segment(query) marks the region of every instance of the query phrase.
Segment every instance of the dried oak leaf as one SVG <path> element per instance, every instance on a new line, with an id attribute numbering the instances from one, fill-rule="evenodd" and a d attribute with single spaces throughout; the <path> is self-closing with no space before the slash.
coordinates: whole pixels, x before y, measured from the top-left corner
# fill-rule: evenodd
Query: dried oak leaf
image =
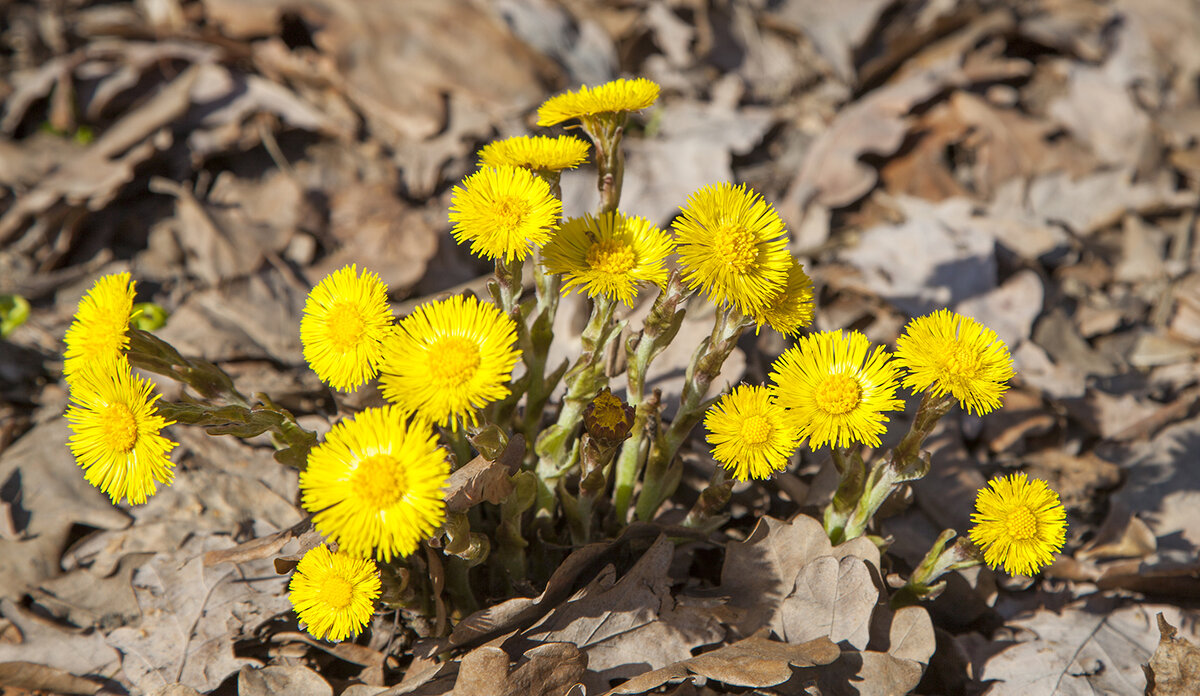
<path id="1" fill-rule="evenodd" d="M 1143 668 L 1146 674 L 1147 684 L 1146 695 L 1151 696 L 1190 696 L 1200 692 L 1200 649 L 1186 639 L 1176 637 L 1177 629 L 1169 624 L 1161 612 L 1156 615 L 1160 636 L 1160 641 L 1157 649 L 1147 664 Z"/>
<path id="2" fill-rule="evenodd" d="M 504 650 L 493 646 L 484 646 L 476 649 L 462 658 L 458 676 L 451 696 L 561 696 L 583 676 L 588 664 L 588 657 L 571 643 L 544 643 L 524 652 L 524 661 L 515 669 L 509 672 L 509 656 Z"/>
<path id="3" fill-rule="evenodd" d="M 833 548 L 820 522 L 802 514 L 790 523 L 771 517 L 762 517 L 746 541 L 728 543 L 718 591 L 729 597 L 729 607 L 741 610 L 741 616 L 732 623 L 744 635 L 750 635 L 767 625 L 779 636 L 785 636 L 783 603 L 796 587 L 797 576 L 805 566 L 817 558 L 829 555 L 837 561 L 849 557 L 856 557 L 878 568 L 880 558 L 878 549 L 868 540 L 861 537 Z"/>
<path id="4" fill-rule="evenodd" d="M 815 559 L 803 567 L 796 577 L 793 592 L 781 603 L 780 612 L 784 639 L 792 643 L 802 643 L 821 636 L 827 636 L 836 643 L 846 642 L 860 650 L 865 648 L 870 638 L 870 625 L 872 613 L 879 596 L 879 590 L 873 583 L 870 570 L 861 558 L 848 556 L 838 559 L 832 556 L 824 556 Z"/>
<path id="5" fill-rule="evenodd" d="M 820 637 L 802 644 L 795 644 L 772 641 L 761 635 L 755 635 L 732 644 L 633 678 L 606 693 L 605 696 L 615 696 L 619 694 L 644 694 L 664 684 L 683 681 L 694 675 L 732 685 L 758 688 L 780 684 L 793 678 L 793 667 L 803 668 L 829 664 L 839 657 L 839 649 L 826 637 Z"/>
<path id="6" fill-rule="evenodd" d="M 332 696 L 334 690 L 319 674 L 302 665 L 273 665 L 257 669 L 245 664 L 238 673 L 238 696 L 272 696 L 276 694 L 287 694 L 291 696 Z"/>

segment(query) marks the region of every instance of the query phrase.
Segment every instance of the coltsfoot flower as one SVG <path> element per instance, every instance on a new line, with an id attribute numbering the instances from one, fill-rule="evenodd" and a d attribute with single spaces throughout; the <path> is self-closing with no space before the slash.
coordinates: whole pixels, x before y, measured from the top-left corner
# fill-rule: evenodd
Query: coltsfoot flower
<path id="1" fill-rule="evenodd" d="M 381 582 L 376 564 L 373 560 L 331 550 L 323 544 L 307 551 L 297 565 L 289 585 L 289 597 L 296 612 L 308 632 L 319 639 L 339 641 L 358 633 L 367 625 L 374 611 L 374 603 L 381 593 Z"/>
<path id="2" fill-rule="evenodd" d="M 158 414 L 154 402 L 160 397 L 152 394 L 152 383 L 134 374 L 124 355 L 110 355 L 98 358 L 76 373 L 70 392 L 72 403 L 65 415 L 72 431 L 68 444 L 87 481 L 107 494 L 115 504 L 125 497 L 131 504 L 142 504 L 157 491 L 156 483 L 169 484 L 174 480 L 173 464 L 167 456 L 176 444 L 159 433 L 170 423 Z"/>
<path id="3" fill-rule="evenodd" d="M 383 355 L 383 343 L 392 330 L 393 318 L 387 301 L 387 287 L 376 274 L 365 270 L 360 277 L 354 264 L 329 274 L 309 293 L 301 320 L 300 331 L 304 357 L 321 380 L 340 391 L 352 391 L 375 377 Z"/>
<path id="4" fill-rule="evenodd" d="M 678 251 L 686 283 L 693 289 L 700 288 L 717 304 L 732 304 L 743 314 L 751 316 L 766 309 L 784 288 L 793 259 L 787 251 L 786 231 L 782 221 L 771 206 L 743 185 L 721 184 L 702 188 L 691 195 L 679 216 L 673 221 Z"/>
<path id="5" fill-rule="evenodd" d="M 381 367 L 380 387 L 385 397 L 406 411 L 415 411 L 420 417 L 454 430 L 462 424 L 474 424 L 477 420 L 477 409 L 508 395 L 511 372 L 521 353 L 514 347 L 516 339 L 516 324 L 493 305 L 481 303 L 474 297 L 458 295 L 445 300 L 421 305 L 409 316 L 402 320 L 386 347 L 385 359 Z"/>
<path id="6" fill-rule="evenodd" d="M 537 171 L 557 172 L 566 169 L 573 169 L 587 161 L 589 143 L 571 136 L 516 136 L 488 143 L 479 152 L 479 167 L 515 166 Z"/>
<path id="7" fill-rule="evenodd" d="M 1002 568 L 1011 575 L 1031 575 L 1052 562 L 1054 553 L 1060 551 L 1064 543 L 1066 530 L 1065 511 L 1057 495 L 1043 480 L 1029 479 L 1023 472 L 1008 476 L 992 479 L 986 487 L 979 490 L 976 501 L 976 511 L 972 516 L 973 527 L 970 532 L 971 541 L 983 551 L 985 562 L 994 569 Z"/>
<path id="8" fill-rule="evenodd" d="M 561 212 L 561 202 L 553 196 L 547 182 L 526 169 L 509 165 L 483 169 L 465 178 L 460 186 L 453 188 L 449 217 L 453 225 L 452 233 L 459 245 L 470 241 L 472 253 L 490 259 L 523 259 L 529 255 L 533 246 L 540 246 L 547 242 L 558 223 Z"/>
<path id="9" fill-rule="evenodd" d="M 733 478 L 740 481 L 769 478 L 772 474 L 785 468 L 788 459 L 798 446 L 798 428 L 794 425 L 785 409 L 777 404 L 773 395 L 768 387 L 740 385 L 709 408 L 705 418 L 705 425 L 708 430 L 707 441 L 712 447 L 713 457 L 732 473 Z"/>
<path id="10" fill-rule="evenodd" d="M 765 308 L 755 314 L 754 318 L 759 329 L 764 324 L 785 335 L 796 337 L 801 330 L 812 323 L 814 311 L 814 294 L 812 281 L 799 262 L 792 260 L 784 286 Z"/>
<path id="11" fill-rule="evenodd" d="M 950 393 L 967 410 L 983 416 L 1001 406 L 1003 397 L 1008 388 L 1007 381 L 1013 377 L 1012 361 L 1007 347 L 994 331 L 971 318 L 943 309 L 911 321 L 898 339 L 895 355 L 898 365 L 908 371 L 901 384 L 915 391 L 929 391 L 934 397 Z"/>
<path id="12" fill-rule="evenodd" d="M 647 282 L 662 286 L 669 274 L 663 263 L 674 247 L 671 238 L 644 218 L 624 215 L 614 211 L 595 217 L 588 214 L 567 221 L 543 249 L 543 262 L 549 272 L 565 274 L 566 282 L 563 287 L 564 294 L 574 286 L 592 298 L 600 294 L 632 306 L 639 284 Z"/>
<path id="13" fill-rule="evenodd" d="M 622 78 L 593 87 L 582 86 L 576 91 L 569 91 L 550 98 L 538 110 L 538 125 L 543 127 L 555 125 L 571 119 L 584 119 L 598 116 L 639 110 L 652 106 L 659 96 L 660 86 L 652 81 L 644 78 L 628 79 Z"/>
<path id="14" fill-rule="evenodd" d="M 121 355 L 128 348 L 129 340 L 127 335 L 135 296 L 135 286 L 128 271 L 101 277 L 81 299 L 73 321 L 66 333 L 63 371 L 69 385 L 86 365 Z"/>
<path id="15" fill-rule="evenodd" d="M 778 403 L 788 409 L 794 424 L 800 429 L 801 442 L 806 438 L 813 449 L 827 444 L 841 448 L 857 441 L 877 448 L 889 418 L 884 413 L 903 409 L 903 401 L 894 398 L 898 387 L 897 372 L 884 347 L 876 347 L 871 353 L 869 340 L 862 333 L 834 331 L 807 335 L 778 358 L 770 375 Z"/>
<path id="16" fill-rule="evenodd" d="M 338 543 L 340 550 L 354 556 L 373 556 L 386 562 L 397 556 L 408 556 L 440 526 L 444 519 L 443 489 L 449 472 L 449 465 L 430 425 L 421 419 L 408 421 L 404 412 L 396 406 L 367 409 L 335 425 L 323 441 L 311 450 L 305 470 L 300 474 L 299 483 L 303 507 L 314 515 L 314 524 L 319 532 Z"/>

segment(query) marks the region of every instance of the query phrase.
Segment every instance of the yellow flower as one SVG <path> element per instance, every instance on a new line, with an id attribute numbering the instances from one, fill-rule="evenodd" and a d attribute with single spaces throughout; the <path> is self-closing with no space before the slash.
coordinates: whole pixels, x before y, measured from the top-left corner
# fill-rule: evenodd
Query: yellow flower
<path id="1" fill-rule="evenodd" d="M 392 316 L 387 298 L 387 286 L 373 273 L 365 271 L 359 277 L 354 264 L 329 274 L 309 293 L 300 326 L 304 357 L 317 375 L 330 386 L 343 391 L 352 391 L 376 376 L 383 353 L 383 342 L 392 330 Z"/>
<path id="2" fill-rule="evenodd" d="M 572 119 L 581 119 L 611 113 L 634 111 L 649 107 L 657 100 L 661 86 L 645 78 L 627 79 L 623 78 L 593 87 L 581 86 L 578 91 L 563 93 L 550 98 L 538 110 L 538 126 L 551 126 Z"/>
<path id="3" fill-rule="evenodd" d="M 356 634 L 366 627 L 374 611 L 374 602 L 380 595 L 381 583 L 374 560 L 331 551 L 323 544 L 307 551 L 297 565 L 289 585 L 289 597 L 297 614 L 309 633 L 318 638 L 339 641 Z"/>
<path id="4" fill-rule="evenodd" d="M 115 504 L 125 497 L 132 504 L 141 504 L 157 491 L 156 483 L 170 484 L 174 478 L 173 465 L 167 455 L 177 444 L 159 434 L 170 423 L 158 415 L 154 403 L 159 397 L 152 394 L 152 383 L 135 375 L 124 356 L 111 355 L 97 360 L 76 373 L 70 392 L 72 403 L 65 414 L 73 433 L 68 442 L 73 455 L 85 473 L 86 480 L 106 493 Z"/>
<path id="5" fill-rule="evenodd" d="M 778 404 L 767 387 L 741 385 L 723 397 L 709 409 L 705 417 L 705 425 L 708 430 L 707 441 L 712 447 L 713 457 L 731 472 L 735 480 L 765 479 L 786 467 L 788 459 L 798 445 L 798 430 L 791 422 L 785 409 Z"/>
<path id="6" fill-rule="evenodd" d="M 930 390 L 934 397 L 950 393 L 968 410 L 981 416 L 998 408 L 1008 387 L 1006 383 L 1013 375 L 1012 361 L 1007 347 L 994 331 L 971 318 L 943 309 L 909 322 L 903 335 L 897 339 L 896 362 L 909 373 L 903 380 L 903 386 L 918 391 Z"/>
<path id="7" fill-rule="evenodd" d="M 807 438 L 812 449 L 828 444 L 843 448 L 856 441 L 875 447 L 880 444 L 879 435 L 885 431 L 886 411 L 902 410 L 904 402 L 894 397 L 898 386 L 896 370 L 884 348 L 878 347 L 868 355 L 869 340 L 856 330 L 847 335 L 840 331 L 813 334 L 801 338 L 797 344 L 783 353 L 774 364 L 771 375 L 778 403 L 788 409 L 802 439 Z"/>
<path id="8" fill-rule="evenodd" d="M 567 221 L 543 249 L 543 262 L 550 273 L 563 273 L 567 278 L 563 292 L 575 286 L 592 298 L 601 295 L 632 305 L 639 282 L 650 282 L 662 286 L 669 274 L 663 263 L 674 247 L 668 236 L 644 218 L 624 216 L 614 211 L 595 217 L 588 214 Z"/>
<path id="9" fill-rule="evenodd" d="M 556 172 L 566 169 L 574 169 L 587 160 L 589 144 L 575 137 L 565 136 L 554 137 L 542 136 L 516 136 L 486 144 L 479 152 L 479 167 L 515 166 L 533 170 L 552 171 Z"/>
<path id="10" fill-rule="evenodd" d="M 473 424 L 477 421 L 476 411 L 489 403 L 506 397 L 510 392 L 508 385 L 512 370 L 521 353 L 513 347 L 516 341 L 516 324 L 493 305 L 480 303 L 474 296 L 457 295 L 442 301 L 422 305 L 402 321 L 389 343 L 381 371 L 380 385 L 384 396 L 407 411 L 416 411 L 418 416 L 456 431 L 460 423 Z"/>
<path id="11" fill-rule="evenodd" d="M 702 188 L 691 195 L 681 213 L 673 222 L 684 279 L 692 289 L 702 288 L 716 304 L 730 303 L 743 314 L 752 315 L 765 309 L 785 286 L 793 259 L 787 251 L 786 231 L 782 221 L 770 205 L 744 186 L 724 183 Z"/>
<path id="12" fill-rule="evenodd" d="M 453 190 L 449 218 L 453 225 L 452 234 L 460 245 L 470 240 L 472 253 L 491 259 L 525 259 L 534 245 L 540 246 L 548 240 L 558 223 L 561 212 L 561 202 L 552 195 L 549 184 L 526 169 L 507 165 L 481 170 L 467 177 Z"/>
<path id="13" fill-rule="evenodd" d="M 970 532 L 970 539 L 983 551 L 985 562 L 994 569 L 1001 567 L 1011 575 L 1031 575 L 1052 562 L 1054 553 L 1062 549 L 1065 539 L 1066 525 L 1065 512 L 1057 494 L 1043 481 L 1037 479 L 1029 480 L 1023 472 L 1009 476 L 992 479 L 986 487 L 979 490 L 976 501 L 976 511 L 972 516 L 973 527 Z"/>
<path id="14" fill-rule="evenodd" d="M 443 489 L 449 472 L 444 450 L 440 449 L 430 424 L 419 419 L 409 422 L 401 408 L 388 407 L 367 409 L 335 425 L 323 441 L 310 451 L 306 469 L 300 474 L 299 483 L 303 507 L 314 514 L 314 525 L 322 534 L 338 543 L 340 550 L 355 556 L 373 556 L 384 561 L 410 554 L 441 525 L 444 519 Z"/>
<path id="15" fill-rule="evenodd" d="M 131 281 L 129 272 L 106 275 L 98 280 L 81 299 L 73 322 L 65 334 L 64 374 L 69 384 L 86 365 L 120 355 L 128 348 L 129 342 L 127 335 L 135 294 L 135 284 Z"/>
<path id="16" fill-rule="evenodd" d="M 764 323 L 780 333 L 794 337 L 798 335 L 801 329 L 812 323 L 814 310 L 814 297 L 812 280 L 805 272 L 800 264 L 793 259 L 787 274 L 785 285 L 774 297 L 769 305 L 754 315 L 757 327 L 761 328 Z"/>

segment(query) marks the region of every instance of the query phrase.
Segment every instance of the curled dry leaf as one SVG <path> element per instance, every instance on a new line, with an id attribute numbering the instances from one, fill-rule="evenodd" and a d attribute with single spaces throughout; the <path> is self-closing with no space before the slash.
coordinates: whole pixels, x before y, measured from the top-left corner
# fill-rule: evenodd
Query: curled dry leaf
<path id="1" fill-rule="evenodd" d="M 463 657 L 452 696 L 561 696 L 580 680 L 588 665 L 587 656 L 571 643 L 544 643 L 526 651 L 520 664 L 510 672 L 508 654 L 502 649 L 492 646 L 480 647 Z"/>
<path id="2" fill-rule="evenodd" d="M 1161 639 L 1155 652 L 1144 669 L 1147 677 L 1146 695 L 1151 696 L 1190 696 L 1200 692 L 1200 651 L 1192 642 L 1176 636 L 1178 630 L 1169 624 L 1160 611 L 1156 617 Z"/>

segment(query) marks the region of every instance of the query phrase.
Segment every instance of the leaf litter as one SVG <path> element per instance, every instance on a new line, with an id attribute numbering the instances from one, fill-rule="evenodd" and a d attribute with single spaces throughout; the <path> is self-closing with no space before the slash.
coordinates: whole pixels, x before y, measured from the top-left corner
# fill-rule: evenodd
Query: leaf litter
<path id="1" fill-rule="evenodd" d="M 167 1 L 4 6 L 0 80 L 0 291 L 25 294 L 35 315 L 0 345 L 0 654 L 0 686 L 67 693 L 530 694 L 742 693 L 817 694 L 981 693 L 1195 693 L 1200 532 L 1195 469 L 1200 378 L 1200 197 L 1200 50 L 1193 41 L 1200 14 L 1190 3 L 1036 0 L 1026 3 L 708 3 L 688 1 L 446 3 L 407 14 L 383 3 Z M 998 328 L 1013 352 L 1019 377 L 995 420 L 953 417 L 931 443 L 933 474 L 884 510 L 885 552 L 863 538 L 834 548 L 809 514 L 821 503 L 823 462 L 804 461 L 764 494 L 735 493 L 728 533 L 697 539 L 667 525 L 675 509 L 615 540 L 576 548 L 544 587 L 525 587 L 455 621 L 444 641 L 385 614 L 360 643 L 329 647 L 298 635 L 277 567 L 316 540 L 294 497 L 294 472 L 275 462 L 267 445 L 176 433 L 184 451 L 175 485 L 141 508 L 116 508 L 83 481 L 65 446 L 59 339 L 88 277 L 129 268 L 173 315 L 163 334 L 187 353 L 220 363 L 250 392 L 270 380 L 283 405 L 323 430 L 335 415 L 321 386 L 305 376 L 295 324 L 309 282 L 342 264 L 378 265 L 396 303 L 437 294 L 486 273 L 444 240 L 447 187 L 474 167 L 474 149 L 495 135 L 525 131 L 532 108 L 560 88 L 622 75 L 645 75 L 666 86 L 662 103 L 629 133 L 628 203 L 661 226 L 694 187 L 726 179 L 746 181 L 779 205 L 833 316 L 887 342 L 908 315 L 943 304 Z M 951 577 L 942 596 L 920 607 L 888 608 L 889 580 L 906 577 L 942 527 L 966 531 L 971 492 L 988 478 L 1020 468 L 1062 489 L 1072 527 L 1064 554 L 1034 583 L 977 569 Z M 508 467 L 482 460 L 461 471 L 455 506 L 498 498 Z M 787 344 L 766 333 L 742 344 L 721 380 L 753 379 Z M 568 215 L 591 209 L 590 170 L 566 179 Z M 663 354 L 652 378 L 669 393 L 689 355 Z M 704 444 L 686 451 L 685 490 L 707 480 Z"/>

